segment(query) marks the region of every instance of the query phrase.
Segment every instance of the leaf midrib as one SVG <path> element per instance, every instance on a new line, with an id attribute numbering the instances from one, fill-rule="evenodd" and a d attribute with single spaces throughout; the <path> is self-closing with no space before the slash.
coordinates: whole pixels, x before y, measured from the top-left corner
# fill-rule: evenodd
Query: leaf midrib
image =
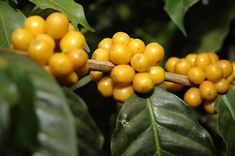
<path id="1" fill-rule="evenodd" d="M 151 105 L 151 102 L 149 98 L 147 98 L 147 104 L 149 115 L 151 120 L 152 130 L 153 128 L 154 139 L 157 151 L 156 150 L 156 155 L 161 156 L 161 148 L 159 142 L 159 138 L 157 126 L 157 122 L 155 122 L 154 114 L 153 113 L 153 109 Z"/>

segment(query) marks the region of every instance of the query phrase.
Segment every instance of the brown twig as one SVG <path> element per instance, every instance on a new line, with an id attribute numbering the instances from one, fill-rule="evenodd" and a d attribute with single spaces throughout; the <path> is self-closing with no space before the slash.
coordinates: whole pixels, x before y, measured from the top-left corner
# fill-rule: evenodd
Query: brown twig
<path id="1" fill-rule="evenodd" d="M 95 70 L 99 71 L 108 72 L 112 70 L 115 66 L 113 63 L 106 61 L 100 61 L 89 59 L 89 62 L 88 60 L 90 70 Z M 165 72 L 165 80 L 168 81 L 177 83 L 182 84 L 186 86 L 193 86 L 193 85 L 188 78 L 188 76 L 178 74 L 169 72 Z M 235 86 L 233 85 L 231 85 L 230 89 L 235 90 Z"/>
<path id="2" fill-rule="evenodd" d="M 88 62 L 90 70 L 94 70 L 98 71 L 107 72 L 111 71 L 115 66 L 114 64 L 108 61 L 100 61 L 89 59 Z M 189 81 L 188 76 L 178 74 L 167 72 L 165 72 L 165 80 L 168 81 L 177 83 L 182 84 L 186 86 L 192 86 L 193 84 Z M 22 51 L 16 50 L 13 51 L 22 55 L 26 55 L 26 53 Z M 0 48 L 0 52 L 5 51 L 11 51 L 13 50 L 11 50 Z M 235 85 L 231 85 L 230 88 L 230 89 L 235 90 Z"/>

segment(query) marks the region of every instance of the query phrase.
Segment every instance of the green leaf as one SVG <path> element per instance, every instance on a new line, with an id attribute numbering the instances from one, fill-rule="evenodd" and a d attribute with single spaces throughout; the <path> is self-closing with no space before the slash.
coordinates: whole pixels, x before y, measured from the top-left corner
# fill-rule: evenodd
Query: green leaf
<path id="1" fill-rule="evenodd" d="M 26 57 L 17 55 L 10 52 L 0 52 L 0 56 L 6 60 L 11 67 L 19 70 L 19 72 L 26 73 L 32 79 L 32 83 L 35 89 L 35 96 L 34 101 L 36 114 L 39 122 L 39 131 L 37 135 L 38 146 L 32 154 L 37 156 L 44 155 L 53 155 L 62 156 L 66 155 L 71 156 L 76 156 L 77 154 L 76 131 L 75 133 L 74 119 L 68 105 L 65 97 L 60 87 L 50 75 L 39 65 L 35 63 Z"/>
<path id="2" fill-rule="evenodd" d="M 3 136 L 10 124 L 10 111 L 12 106 L 13 104 L 14 106 L 19 99 L 19 93 L 17 89 L 16 84 L 11 81 L 7 75 L 6 71 L 1 69 L 0 72 L 0 80 L 1 84 L 0 93 L 0 142 L 4 141 L 3 140 Z"/>
<path id="3" fill-rule="evenodd" d="M 73 91 L 86 85 L 93 80 L 91 79 L 90 75 L 88 75 L 84 77 L 80 80 L 79 81 L 79 82 L 73 85 L 70 89 L 73 90 Z"/>
<path id="4" fill-rule="evenodd" d="M 35 107 L 34 103 L 35 95 L 35 89 L 31 79 L 27 73 L 20 68 L 20 66 L 13 66 L 9 65 L 8 72 L 9 79 L 16 84 L 17 89 L 19 93 L 18 95 L 19 97 L 17 104 L 13 109 L 14 113 L 10 117 L 14 119 L 11 124 L 14 132 L 13 136 L 14 138 L 15 145 L 23 149 L 32 149 L 33 144 L 35 146 L 38 129 L 38 121 L 36 115 Z"/>
<path id="5" fill-rule="evenodd" d="M 164 8 L 166 12 L 167 12 L 171 19 L 177 26 L 186 37 L 187 35 L 187 34 L 185 30 L 184 23 L 184 17 L 190 7 L 191 7 L 199 1 L 200 0 L 165 0 L 165 4 Z"/>
<path id="6" fill-rule="evenodd" d="M 22 27 L 23 23 L 25 19 L 25 16 L 18 10 L 13 9 L 12 7 L 5 2 L 1 1 L 0 2 L 0 38 L 0 47 L 5 48 L 9 48 L 11 43 L 11 33 L 16 29 L 20 27 Z"/>
<path id="7" fill-rule="evenodd" d="M 67 15 L 70 20 L 74 23 L 76 23 L 80 24 L 85 28 L 88 30 L 93 31 L 94 31 L 94 29 L 90 27 L 90 26 L 87 21 L 85 17 L 84 12 L 82 5 L 81 5 L 77 3 L 72 0 L 36 0 L 30 0 L 30 1 L 38 6 L 42 9 L 51 8 L 58 11 L 62 12 Z"/>
<path id="8" fill-rule="evenodd" d="M 77 137 L 79 141 L 78 146 L 79 152 L 80 150 L 80 155 L 93 156 L 101 155 L 101 151 L 104 141 L 104 140 L 103 136 L 98 128 L 90 115 L 86 105 L 84 101 L 76 94 L 69 90 L 65 88 L 64 91 L 68 102 L 73 114 L 75 118 L 76 129 L 77 133 Z"/>
<path id="9" fill-rule="evenodd" d="M 218 97 L 215 103 L 215 108 L 218 114 L 218 130 L 223 139 L 226 144 L 226 156 L 230 156 L 234 155 L 235 151 L 235 91 L 231 90 L 226 94 L 222 95 L 218 96 Z"/>
<path id="10" fill-rule="evenodd" d="M 221 50 L 223 43 L 227 43 L 225 39 L 229 32 L 229 28 L 231 24 L 235 17 L 235 1 L 231 2 L 225 1 L 212 1 L 206 6 L 199 6 L 194 8 L 190 13 L 191 13 L 188 17 L 187 26 L 188 24 L 188 34 L 189 38 L 187 40 L 189 40 L 189 43 L 186 41 L 185 44 L 191 47 L 189 51 L 203 52 L 210 51 L 217 51 Z"/>
<path id="11" fill-rule="evenodd" d="M 113 156 L 146 155 L 172 155 L 189 156 L 214 155 L 214 148 L 211 137 L 205 129 L 201 127 L 197 121 L 197 117 L 189 107 L 178 97 L 158 87 L 157 86 L 151 96 L 145 97 L 135 95 L 131 97 L 125 102 L 120 111 L 116 123 L 116 128 L 112 138 L 111 149 Z"/>

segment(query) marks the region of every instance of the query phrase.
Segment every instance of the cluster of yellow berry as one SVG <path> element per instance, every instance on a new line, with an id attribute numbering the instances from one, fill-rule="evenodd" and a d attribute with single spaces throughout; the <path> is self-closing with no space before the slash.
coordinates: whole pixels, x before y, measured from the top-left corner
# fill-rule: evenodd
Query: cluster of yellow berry
<path id="1" fill-rule="evenodd" d="M 13 32 L 11 37 L 12 41 L 12 45 L 13 49 L 19 50 L 26 54 L 31 59 L 45 67 L 45 69 L 49 72 L 60 82 L 64 84 L 69 85 L 76 83 L 79 79 L 79 75 L 83 75 L 87 72 L 89 68 L 87 64 L 88 60 L 88 56 L 86 51 L 84 50 L 84 46 L 86 42 L 85 38 L 82 33 L 78 32 L 74 27 L 69 21 L 67 17 L 63 14 L 58 12 L 54 12 L 45 19 L 37 15 L 28 17 L 24 22 L 23 27 L 17 29 Z"/>
<path id="2" fill-rule="evenodd" d="M 231 62 L 227 60 L 220 60 L 217 54 L 213 52 L 206 52 L 208 53 L 193 54 L 193 53 L 189 54 L 184 58 L 171 57 L 167 61 L 165 65 L 165 69 L 166 71 L 183 75 L 187 75 L 189 79 L 193 85 L 192 87 L 188 88 L 184 95 L 184 101 L 189 105 L 194 108 L 198 107 L 199 105 L 203 104 L 204 109 L 209 113 L 214 113 L 213 103 L 216 98 L 218 93 L 222 94 L 229 90 L 230 83 L 233 79 L 233 66 Z M 166 84 L 167 89 L 171 90 L 173 85 L 177 87 L 173 91 L 179 90 L 184 86 L 180 84 L 172 84 L 172 85 Z"/>
<path id="3" fill-rule="evenodd" d="M 98 43 L 98 48 L 93 52 L 92 59 L 100 61 L 109 61 L 116 65 L 115 66 L 110 73 L 103 77 L 103 73 L 99 71 L 91 71 L 90 74 L 92 79 L 98 81 L 97 84 L 98 91 L 104 96 L 107 97 L 113 96 L 114 99 L 118 101 L 123 102 L 136 91 L 136 92 L 141 93 L 147 93 L 152 91 L 155 85 L 162 83 L 165 79 L 165 74 L 164 69 L 158 66 L 160 62 L 164 56 L 164 51 L 163 47 L 159 44 L 155 42 L 150 43 L 145 46 L 145 44 L 142 40 L 135 38 L 131 38 L 127 33 L 121 32 L 117 32 L 110 38 L 105 38 Z"/>

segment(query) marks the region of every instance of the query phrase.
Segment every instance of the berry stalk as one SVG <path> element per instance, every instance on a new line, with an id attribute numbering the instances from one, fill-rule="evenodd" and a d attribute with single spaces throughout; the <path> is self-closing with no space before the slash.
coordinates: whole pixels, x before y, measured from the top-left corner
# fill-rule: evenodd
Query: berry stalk
<path id="1" fill-rule="evenodd" d="M 90 70 L 94 70 L 98 71 L 107 72 L 111 71 L 115 66 L 114 64 L 108 61 L 99 61 L 91 59 L 88 60 Z M 193 84 L 189 81 L 188 76 L 183 75 L 169 72 L 165 72 L 165 80 L 168 81 L 177 83 L 182 84 L 186 86 L 193 86 Z M 231 84 L 230 89 L 235 90 L 235 86 Z"/>

